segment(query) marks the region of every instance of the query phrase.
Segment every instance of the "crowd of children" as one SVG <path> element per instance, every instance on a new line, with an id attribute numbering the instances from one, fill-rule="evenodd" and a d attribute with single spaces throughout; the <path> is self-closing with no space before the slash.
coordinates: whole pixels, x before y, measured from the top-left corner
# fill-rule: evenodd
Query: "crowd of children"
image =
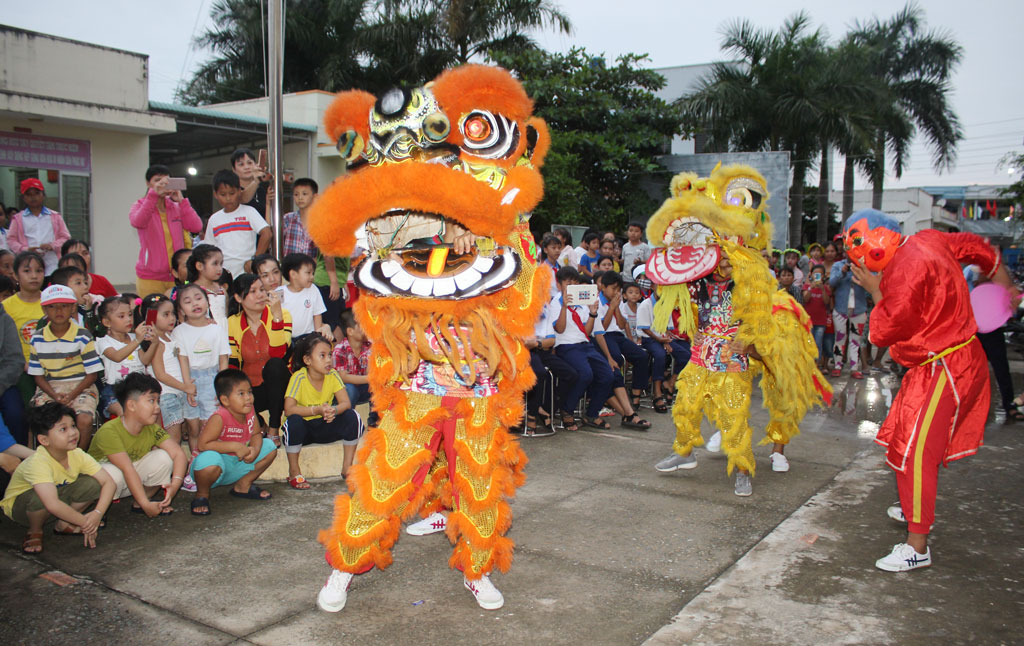
<path id="1" fill-rule="evenodd" d="M 240 151 L 234 170 L 215 173 L 212 189 L 220 208 L 205 225 L 180 191 L 167 191 L 168 169 L 158 165 L 146 170 L 146 196 L 131 209 L 130 223 L 138 229 L 142 251 L 137 272 L 139 294 L 119 293 L 105 277 L 92 272 L 89 245 L 68 236 L 59 214 L 43 206 L 44 194 L 38 180 L 22 182 L 26 211 L 18 214 L 12 250 L 0 254 L 0 367 L 0 462 L 3 490 L 0 511 L 27 529 L 22 548 L 29 554 L 43 551 L 43 524 L 56 518 L 55 533 L 82 535 L 86 546 L 95 547 L 99 528 L 112 500 L 131 497 L 130 511 L 156 517 L 173 513 L 172 501 L 181 488 L 194 493 L 190 511 L 199 517 L 211 514 L 210 490 L 224 486 L 232 496 L 266 502 L 271 494 L 255 484 L 283 446 L 289 463 L 289 484 L 298 491 L 309 488 L 298 463 L 302 446 L 339 441 L 344 444 L 343 475 L 349 470 L 365 424 L 353 407 L 370 399 L 366 376 L 371 345 L 346 307 L 348 260 L 321 255 L 305 231 L 306 214 L 318 191 L 313 179 L 294 181 L 295 211 L 284 216 L 284 256 L 280 265 L 269 253 L 272 233 L 264 217 L 267 198 L 256 171 L 238 168 L 256 160 L 250 151 Z"/>

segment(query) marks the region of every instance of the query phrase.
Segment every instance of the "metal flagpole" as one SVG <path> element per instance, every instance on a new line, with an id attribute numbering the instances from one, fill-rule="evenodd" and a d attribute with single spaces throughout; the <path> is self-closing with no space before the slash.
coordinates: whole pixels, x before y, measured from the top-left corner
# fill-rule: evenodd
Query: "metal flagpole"
<path id="1" fill-rule="evenodd" d="M 283 213 L 280 207 L 282 199 L 283 145 L 282 114 L 284 15 L 284 0 L 269 0 L 268 35 L 268 84 L 267 91 L 269 108 L 268 123 L 268 161 L 269 171 L 273 177 L 274 199 L 268 202 L 267 208 L 272 210 L 272 224 L 275 236 L 275 246 L 277 257 L 283 256 Z"/>

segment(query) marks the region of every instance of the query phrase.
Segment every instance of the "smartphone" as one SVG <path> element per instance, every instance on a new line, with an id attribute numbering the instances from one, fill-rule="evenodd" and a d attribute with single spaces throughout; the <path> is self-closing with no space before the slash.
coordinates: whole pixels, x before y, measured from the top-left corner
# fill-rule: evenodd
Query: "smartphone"
<path id="1" fill-rule="evenodd" d="M 153 308 L 148 310 L 146 315 L 145 324 L 151 326 L 155 326 L 156 322 L 157 322 L 158 310 L 157 308 Z"/>
<path id="2" fill-rule="evenodd" d="M 171 191 L 185 191 L 187 187 L 187 182 L 186 178 L 182 177 L 169 177 L 167 181 L 167 189 Z"/>
<path id="3" fill-rule="evenodd" d="M 258 154 L 257 165 L 260 170 L 267 171 L 267 149 L 259 149 Z"/>
<path id="4" fill-rule="evenodd" d="M 598 289 L 596 285 L 590 284 L 584 285 L 568 285 L 566 290 L 567 296 L 567 306 L 587 305 L 588 306 L 598 301 Z"/>

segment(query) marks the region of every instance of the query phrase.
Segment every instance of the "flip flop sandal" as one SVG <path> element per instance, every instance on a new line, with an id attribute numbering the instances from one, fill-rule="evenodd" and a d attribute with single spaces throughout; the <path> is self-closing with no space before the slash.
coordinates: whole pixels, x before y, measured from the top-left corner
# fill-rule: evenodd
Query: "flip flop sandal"
<path id="1" fill-rule="evenodd" d="M 22 552 L 26 554 L 41 554 L 43 546 L 42 542 L 43 532 L 26 533 L 26 534 L 22 544 Z"/>
<path id="2" fill-rule="evenodd" d="M 651 426 L 650 422 L 639 417 L 635 412 L 634 414 L 627 416 L 623 416 L 621 423 L 623 427 L 641 430 L 648 430 Z"/>
<path id="3" fill-rule="evenodd" d="M 292 478 L 289 478 L 287 482 L 293 489 L 302 490 L 306 490 L 310 489 L 310 485 L 303 475 L 300 474 Z"/>
<path id="4" fill-rule="evenodd" d="M 272 495 L 256 485 L 251 485 L 247 492 L 241 493 L 238 492 L 233 489 L 229 491 L 230 495 L 240 498 L 262 501 L 268 500 L 272 498 Z M 265 496 L 260 495 L 264 492 L 268 494 Z"/>
<path id="5" fill-rule="evenodd" d="M 610 425 L 604 420 L 600 418 L 593 418 L 583 417 L 582 420 L 585 426 L 601 430 L 610 430 Z"/>
<path id="6" fill-rule="evenodd" d="M 574 416 L 572 415 L 563 415 L 561 419 L 562 424 L 564 430 L 569 431 L 578 431 L 579 427 Z"/>
<path id="7" fill-rule="evenodd" d="M 202 516 L 210 515 L 211 511 L 212 511 L 210 506 L 209 499 L 205 497 L 194 497 L 191 503 L 191 515 Z M 200 507 L 205 507 L 207 511 L 196 511 Z"/>

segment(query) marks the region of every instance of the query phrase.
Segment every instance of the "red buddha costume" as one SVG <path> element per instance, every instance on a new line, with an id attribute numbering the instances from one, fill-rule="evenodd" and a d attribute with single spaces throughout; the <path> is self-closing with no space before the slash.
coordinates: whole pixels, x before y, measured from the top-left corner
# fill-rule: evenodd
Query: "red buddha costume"
<path id="1" fill-rule="evenodd" d="M 990 388 L 986 355 L 975 336 L 977 329 L 961 264 L 975 264 L 990 277 L 1002 277 L 999 252 L 984 239 L 971 233 L 945 233 L 928 229 L 907 237 L 901 236 L 899 223 L 885 214 L 871 209 L 855 212 L 847 221 L 843 238 L 857 282 L 873 293 L 876 304 L 870 316 L 870 342 L 877 347 L 888 347 L 894 360 L 909 368 L 888 415 L 877 435 L 876 442 L 887 448 L 887 462 L 896 472 L 902 515 L 908 523 L 909 543 L 897 545 L 891 554 L 875 563 L 882 570 L 903 571 L 932 564 L 926 538 L 934 522 L 938 466 L 976 453 L 981 444 L 990 402 Z M 892 508 L 889 515 L 899 519 L 901 510 Z M 880 278 L 868 272 L 882 272 Z"/>

